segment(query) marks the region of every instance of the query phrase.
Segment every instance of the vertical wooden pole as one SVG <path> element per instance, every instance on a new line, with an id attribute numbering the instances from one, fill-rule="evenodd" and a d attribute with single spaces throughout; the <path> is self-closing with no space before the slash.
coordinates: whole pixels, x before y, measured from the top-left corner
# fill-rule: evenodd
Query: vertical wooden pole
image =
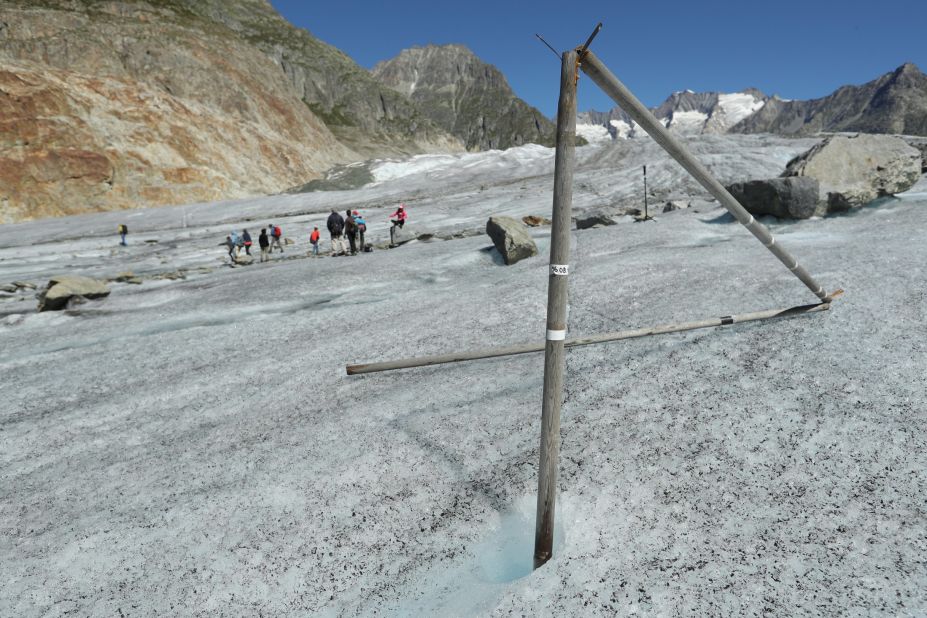
<path id="1" fill-rule="evenodd" d="M 563 54 L 558 109 L 549 279 L 545 355 L 536 528 L 534 558 L 534 568 L 540 567 L 550 559 L 552 554 L 560 442 L 560 419 L 564 366 L 564 343 L 566 331 L 573 170 L 575 145 L 577 60 L 577 51 L 568 51 Z"/>

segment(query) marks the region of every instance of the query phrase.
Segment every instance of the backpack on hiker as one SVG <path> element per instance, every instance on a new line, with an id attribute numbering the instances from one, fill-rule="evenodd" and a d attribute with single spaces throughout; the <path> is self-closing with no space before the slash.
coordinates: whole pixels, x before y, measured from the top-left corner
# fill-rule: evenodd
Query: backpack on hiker
<path id="1" fill-rule="evenodd" d="M 272 234 L 274 237 L 279 238 L 282 236 L 282 232 L 280 227 L 278 226 L 274 226 Z"/>

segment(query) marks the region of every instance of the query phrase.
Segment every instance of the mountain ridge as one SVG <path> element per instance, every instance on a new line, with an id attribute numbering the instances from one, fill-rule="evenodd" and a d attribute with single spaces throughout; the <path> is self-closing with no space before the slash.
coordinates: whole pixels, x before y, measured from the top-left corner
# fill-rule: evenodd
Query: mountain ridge
<path id="1" fill-rule="evenodd" d="M 367 158 L 432 152 L 463 152 L 462 143 L 426 118 L 409 100 L 378 83 L 346 55 L 283 20 L 265 0 L 125 0 L 0 0 L 0 223 L 92 211 L 227 199 L 277 192 L 317 177 L 334 165 Z"/>
<path id="2" fill-rule="evenodd" d="M 381 83 L 407 96 L 419 105 L 421 110 L 441 127 L 462 139 L 468 150 L 502 149 L 530 142 L 553 146 L 555 134 L 555 125 L 539 111 L 526 103 L 515 95 L 501 71 L 478 58 L 468 47 L 458 44 L 417 46 L 403 50 L 393 58 L 380 62 L 371 69 L 371 74 Z"/>
<path id="3" fill-rule="evenodd" d="M 901 134 L 927 137 L 927 78 L 915 64 L 906 62 L 895 69 L 861 85 L 844 85 L 825 97 L 806 100 L 787 100 L 765 94 L 753 87 L 734 93 L 676 91 L 650 111 L 669 128 L 686 134 L 714 132 L 752 133 L 804 136 L 825 132 L 860 132 Z M 638 136 L 640 132 L 619 106 L 607 112 L 589 111 L 577 115 L 580 122 L 607 126 L 612 138 Z M 721 97 L 737 96 L 752 96 L 757 106 L 744 115 L 746 99 L 740 101 L 736 113 L 731 117 L 737 121 L 712 122 L 719 116 Z"/>

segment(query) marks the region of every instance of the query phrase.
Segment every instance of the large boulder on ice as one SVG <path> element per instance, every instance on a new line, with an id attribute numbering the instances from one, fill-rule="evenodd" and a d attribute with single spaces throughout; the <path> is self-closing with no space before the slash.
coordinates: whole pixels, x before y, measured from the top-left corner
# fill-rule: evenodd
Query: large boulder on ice
<path id="1" fill-rule="evenodd" d="M 110 291 L 104 282 L 87 277 L 66 275 L 51 278 L 46 289 L 40 293 L 38 311 L 59 310 L 65 309 L 72 298 L 79 297 L 85 299 L 96 299 L 108 296 Z"/>
<path id="2" fill-rule="evenodd" d="M 495 247 L 502 256 L 506 265 L 514 264 L 521 260 L 538 254 L 537 247 L 524 224 L 510 217 L 496 216 L 489 219 L 486 225 L 486 232 L 492 240 Z"/>
<path id="3" fill-rule="evenodd" d="M 776 178 L 765 180 L 756 180 L 734 183 L 726 188 L 742 206 L 754 215 L 771 215 L 782 218 L 805 219 L 824 212 L 818 210 L 820 189 L 819 183 L 815 178 L 805 176 L 801 177 Z"/>
<path id="4" fill-rule="evenodd" d="M 398 246 L 412 241 L 417 239 L 417 233 L 411 229 L 407 224 L 403 227 L 393 226 L 390 233 L 390 241 L 392 246 Z"/>
<path id="5" fill-rule="evenodd" d="M 891 195 L 908 190 L 921 176 L 921 152 L 900 138 L 886 135 L 861 134 L 853 136 L 831 136 L 790 162 L 783 176 L 805 176 L 817 179 L 820 184 L 820 212 L 836 212 L 862 206 L 879 197 Z"/>
<path id="6" fill-rule="evenodd" d="M 914 137 L 906 137 L 905 141 L 911 146 L 918 149 L 921 153 L 922 163 L 922 173 L 927 173 L 927 139 Z"/>

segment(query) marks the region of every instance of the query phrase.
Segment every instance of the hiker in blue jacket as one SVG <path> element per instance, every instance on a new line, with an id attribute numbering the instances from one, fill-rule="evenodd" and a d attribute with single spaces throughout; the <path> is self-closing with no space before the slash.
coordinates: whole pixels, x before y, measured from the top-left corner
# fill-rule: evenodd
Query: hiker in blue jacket
<path id="1" fill-rule="evenodd" d="M 232 248 L 234 248 L 234 255 L 233 259 L 238 256 L 240 245 L 241 247 L 241 240 L 237 232 L 233 230 L 229 237 L 232 247 L 230 250 L 230 256 L 232 256 Z"/>
<path id="2" fill-rule="evenodd" d="M 358 239 L 358 247 L 360 252 L 364 252 L 365 248 L 365 233 L 367 228 L 365 219 L 360 214 L 357 210 L 353 210 L 353 217 L 357 227 Z"/>

